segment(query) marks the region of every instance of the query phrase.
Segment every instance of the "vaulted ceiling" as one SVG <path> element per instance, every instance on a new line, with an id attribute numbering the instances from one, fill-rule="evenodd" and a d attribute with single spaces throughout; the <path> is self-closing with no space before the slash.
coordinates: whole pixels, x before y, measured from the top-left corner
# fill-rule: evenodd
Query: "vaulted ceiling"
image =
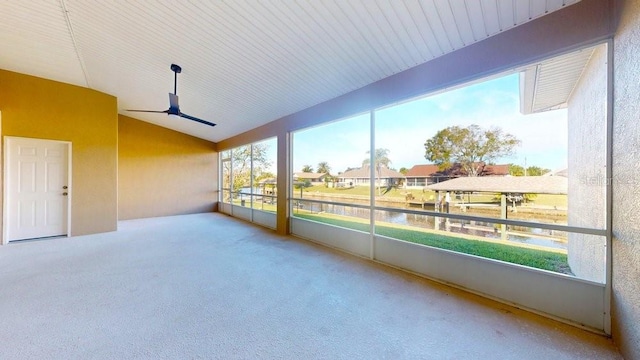
<path id="1" fill-rule="evenodd" d="M 0 1 L 0 68 L 90 88 L 116 96 L 120 113 L 212 141 L 219 141 L 341 95 L 575 3 L 580 0 L 321 0 L 133 1 L 36 0 L 36 1 Z M 177 80 L 181 111 L 219 124 L 212 128 L 198 123 L 161 114 L 130 113 L 125 109 L 168 109 L 168 93 L 173 91 L 172 63 L 179 64 L 183 69 Z"/>

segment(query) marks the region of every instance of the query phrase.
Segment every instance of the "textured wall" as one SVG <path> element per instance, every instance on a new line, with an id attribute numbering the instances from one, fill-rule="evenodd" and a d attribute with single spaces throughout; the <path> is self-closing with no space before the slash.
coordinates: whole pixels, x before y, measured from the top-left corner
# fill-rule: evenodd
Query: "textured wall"
<path id="1" fill-rule="evenodd" d="M 72 188 L 71 235 L 80 235 L 117 230 L 117 101 L 115 97 L 92 90 L 26 75 L 0 70 L 0 108 L 2 112 L 1 136 L 13 136 L 68 141 L 72 142 Z"/>
<path id="2" fill-rule="evenodd" d="M 118 172 L 118 216 L 120 220 L 213 211 L 217 198 L 218 179 L 217 156 L 214 143 L 120 115 L 119 117 Z"/>
<path id="3" fill-rule="evenodd" d="M 606 116 L 607 94 L 607 45 L 601 45 L 596 48 L 579 81 L 569 101 L 568 116 L 569 137 L 568 142 L 568 164 L 569 183 L 568 206 L 568 225 L 604 229 L 606 210 Z M 606 239 L 603 237 L 573 233 L 569 234 L 568 253 L 569 263 L 574 274 L 581 278 L 604 283 L 605 275 Z"/>
<path id="4" fill-rule="evenodd" d="M 640 0 L 627 0 L 624 5 L 621 21 L 614 39 L 614 121 L 613 148 L 613 270 L 613 337 L 626 359 L 640 359 L 640 103 Z"/>

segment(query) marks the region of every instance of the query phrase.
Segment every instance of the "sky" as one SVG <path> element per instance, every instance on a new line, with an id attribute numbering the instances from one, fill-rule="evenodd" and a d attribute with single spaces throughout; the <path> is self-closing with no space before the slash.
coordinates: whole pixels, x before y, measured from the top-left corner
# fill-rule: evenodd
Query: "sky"
<path id="1" fill-rule="evenodd" d="M 465 127 L 475 123 L 484 129 L 497 127 L 521 140 L 521 145 L 515 148 L 515 156 L 494 160 L 498 164 L 512 163 L 524 166 L 537 166 L 554 170 L 566 169 L 568 132 L 566 109 L 545 112 L 538 114 L 522 115 L 519 110 L 519 84 L 518 73 L 387 107 L 376 111 L 375 147 L 389 149 L 390 168 L 410 168 L 414 165 L 431 163 L 425 158 L 424 142 L 442 129 L 455 125 Z M 333 175 L 362 165 L 362 161 L 368 157 L 369 143 L 369 112 L 321 126 L 295 132 L 293 136 L 293 170 L 298 173 L 306 163 L 316 169 L 319 162 L 327 161 Z"/>

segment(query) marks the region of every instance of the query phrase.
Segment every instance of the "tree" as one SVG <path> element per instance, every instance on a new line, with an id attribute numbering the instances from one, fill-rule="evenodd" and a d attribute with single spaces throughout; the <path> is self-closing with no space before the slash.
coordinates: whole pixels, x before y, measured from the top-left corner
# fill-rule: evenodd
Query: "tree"
<path id="1" fill-rule="evenodd" d="M 379 183 L 379 179 L 381 176 L 381 171 L 383 166 L 388 168 L 391 161 L 388 156 L 390 151 L 384 148 L 376 148 L 374 155 L 374 165 L 376 173 L 376 183 Z M 366 158 L 363 162 L 363 166 L 369 165 L 371 161 L 371 158 Z M 367 154 L 370 154 L 370 151 L 367 151 Z M 380 188 L 378 185 L 378 189 L 380 193 Z"/>
<path id="2" fill-rule="evenodd" d="M 317 169 L 317 173 L 324 173 L 328 175 L 330 175 L 330 172 L 331 168 L 328 163 L 329 162 L 324 161 L 319 163 L 318 164 Z"/>
<path id="3" fill-rule="evenodd" d="M 274 173 L 267 171 L 263 172 L 262 172 L 254 177 L 254 181 L 257 182 L 259 182 L 265 180 L 276 179 L 277 177 Z"/>
<path id="4" fill-rule="evenodd" d="M 227 174 L 232 174 L 233 181 L 232 186 L 234 192 L 240 191 L 241 188 L 246 187 L 250 185 L 251 171 L 251 163 L 253 160 L 253 172 L 254 178 L 260 177 L 262 173 L 266 171 L 271 166 L 271 162 L 268 158 L 267 151 L 270 145 L 262 143 L 251 145 L 246 145 L 235 148 L 231 151 L 231 162 L 225 162 L 225 166 L 228 167 L 233 163 L 233 168 L 226 171 Z"/>
<path id="5" fill-rule="evenodd" d="M 545 174 L 551 171 L 550 169 L 543 168 L 536 166 L 530 166 L 525 169 L 525 168 L 519 165 L 513 164 L 509 164 L 509 174 L 513 176 L 540 176 Z"/>
<path id="6" fill-rule="evenodd" d="M 550 169 L 547 169 L 535 166 L 531 166 L 527 168 L 526 174 L 529 176 L 540 176 L 545 174 L 551 171 Z"/>
<path id="7" fill-rule="evenodd" d="M 525 174 L 525 170 L 522 166 L 514 164 L 509 164 L 509 175 L 514 176 L 524 176 Z"/>
<path id="8" fill-rule="evenodd" d="M 308 173 L 312 173 L 313 171 L 313 169 L 311 165 L 304 165 L 302 168 L 302 172 Z"/>
<path id="9" fill-rule="evenodd" d="M 332 176 L 330 175 L 330 171 L 331 169 L 328 163 L 329 162 L 324 161 L 319 163 L 318 162 L 317 173 L 323 173 L 326 175 L 323 177 L 324 181 L 325 187 L 328 187 L 329 182 L 332 180 Z"/>
<path id="10" fill-rule="evenodd" d="M 441 170 L 447 169 L 455 163 L 459 163 L 468 176 L 478 176 L 482 171 L 485 164 L 501 157 L 513 155 L 514 149 L 521 142 L 514 136 L 504 132 L 499 128 L 495 127 L 485 130 L 474 124 L 465 128 L 457 126 L 448 127 L 439 131 L 431 138 L 425 142 L 425 158 L 437 164 Z"/>
<path id="11" fill-rule="evenodd" d="M 399 172 L 403 174 L 404 175 L 406 175 L 408 172 L 410 170 L 405 167 L 401 167 L 399 170 Z"/>
<path id="12" fill-rule="evenodd" d="M 388 157 L 390 151 L 388 149 L 382 148 L 376 148 L 375 151 L 374 155 L 374 159 L 375 169 L 379 169 L 383 166 L 388 167 L 390 163 L 391 165 L 391 161 Z M 370 163 L 370 159 L 369 157 L 364 160 L 363 161 L 363 166 L 369 165 Z M 370 150 L 365 153 L 370 154 Z"/>

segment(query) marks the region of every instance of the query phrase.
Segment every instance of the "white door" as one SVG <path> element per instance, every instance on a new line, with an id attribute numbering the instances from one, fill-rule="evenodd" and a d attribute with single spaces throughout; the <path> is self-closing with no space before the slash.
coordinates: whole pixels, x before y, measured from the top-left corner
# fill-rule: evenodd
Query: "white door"
<path id="1" fill-rule="evenodd" d="M 6 233 L 6 241 L 67 235 L 69 190 L 68 176 L 70 143 L 36 139 L 7 137 L 5 141 L 6 158 L 5 156 L 6 185 L 5 189 Z"/>

